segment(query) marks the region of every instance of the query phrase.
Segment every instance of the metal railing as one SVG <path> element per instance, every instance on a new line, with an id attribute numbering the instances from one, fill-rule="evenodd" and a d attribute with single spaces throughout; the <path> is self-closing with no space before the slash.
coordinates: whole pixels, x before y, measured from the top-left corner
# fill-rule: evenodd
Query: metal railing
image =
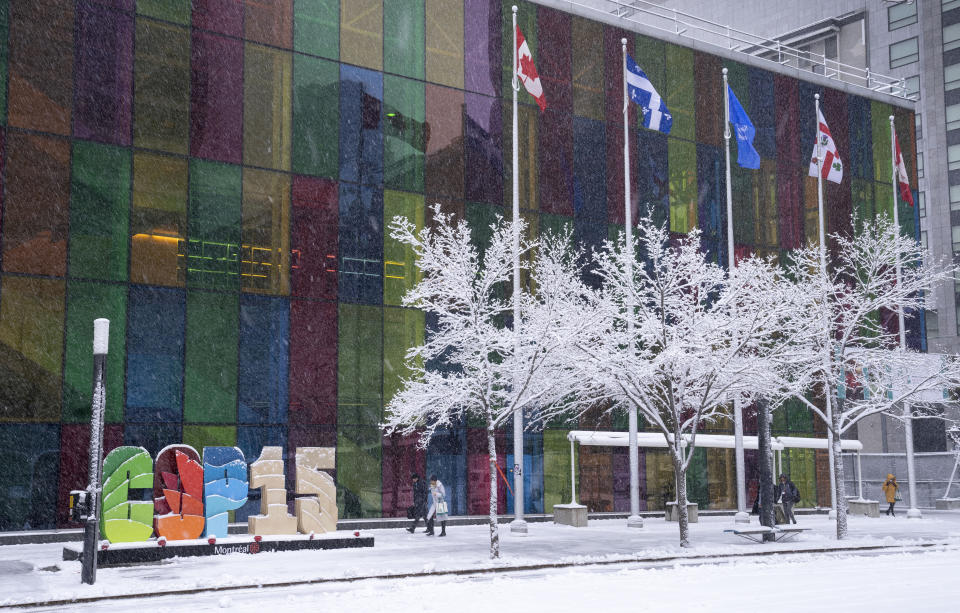
<path id="1" fill-rule="evenodd" d="M 873 91 L 907 99 L 914 99 L 908 94 L 904 79 L 892 77 L 873 72 L 869 69 L 846 64 L 817 53 L 783 44 L 780 40 L 762 37 L 727 25 L 718 23 L 646 0 L 572 0 L 570 4 L 585 9 L 611 15 L 628 22 L 680 36 L 684 36 L 775 63 L 808 71 Z"/>

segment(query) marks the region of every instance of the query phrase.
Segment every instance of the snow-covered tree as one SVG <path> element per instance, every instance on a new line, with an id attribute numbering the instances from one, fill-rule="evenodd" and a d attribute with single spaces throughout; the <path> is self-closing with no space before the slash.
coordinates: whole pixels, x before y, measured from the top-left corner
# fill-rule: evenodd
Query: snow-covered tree
<path id="1" fill-rule="evenodd" d="M 805 297 L 800 314 L 812 331 L 796 352 L 787 377 L 793 395 L 823 419 L 833 436 L 833 471 L 835 476 L 837 516 L 837 537 L 842 540 L 847 535 L 847 512 L 840 436 L 859 421 L 869 416 L 884 413 L 896 418 L 906 418 L 900 408 L 903 402 L 911 402 L 921 413 L 928 393 L 956 385 L 959 380 L 957 362 L 899 348 L 897 332 L 886 325 L 881 315 L 903 309 L 907 315 L 923 308 L 923 294 L 955 273 L 954 267 L 925 261 L 923 250 L 915 241 L 900 234 L 888 218 L 879 217 L 862 225 L 862 230 L 850 237 L 835 234 L 836 255 L 825 271 L 816 246 L 795 251 L 788 272 Z M 811 399 L 818 396 L 828 404 L 829 412 Z M 899 284 L 896 271 L 898 262 L 902 268 Z"/>
<path id="2" fill-rule="evenodd" d="M 776 278 L 773 263 L 759 259 L 747 259 L 730 274 L 707 259 L 701 249 L 699 230 L 693 230 L 685 237 L 673 240 L 665 228 L 657 226 L 649 216 L 640 220 L 638 231 L 640 252 L 646 255 L 642 262 L 625 249 L 624 241 L 609 243 L 596 258 L 596 270 L 603 283 L 600 305 L 604 316 L 577 345 L 615 410 L 636 411 L 663 434 L 675 473 L 681 547 L 689 546 L 686 476 L 698 434 L 706 426 L 727 418 L 733 397 L 750 394 L 759 381 L 761 346 L 778 330 L 778 323 L 790 313 L 781 303 L 768 297 Z"/>
<path id="3" fill-rule="evenodd" d="M 520 412 L 531 426 L 567 412 L 579 413 L 592 400 L 592 384 L 572 357 L 572 346 L 580 331 L 596 314 L 594 293 L 580 281 L 578 254 L 569 249 L 569 235 L 520 241 L 520 259 L 535 291 L 521 293 L 521 317 L 517 326 L 507 326 L 512 314 L 513 232 L 524 236 L 524 221 L 506 222 L 498 219 L 492 226 L 492 235 L 482 254 L 470 240 L 470 227 L 435 207 L 433 228 L 419 230 L 406 218 L 396 217 L 390 225 L 391 237 L 412 247 L 422 278 L 403 298 L 403 305 L 436 313 L 436 323 L 421 346 L 413 347 L 406 355 L 412 374 L 386 408 L 386 430 L 420 434 L 420 444 L 425 446 L 437 429 L 455 426 L 469 417 L 482 419 L 486 425 L 490 468 L 489 528 L 491 558 L 499 557 L 496 469 L 496 432 Z M 445 368 L 428 370 L 427 363 L 444 364 Z"/>

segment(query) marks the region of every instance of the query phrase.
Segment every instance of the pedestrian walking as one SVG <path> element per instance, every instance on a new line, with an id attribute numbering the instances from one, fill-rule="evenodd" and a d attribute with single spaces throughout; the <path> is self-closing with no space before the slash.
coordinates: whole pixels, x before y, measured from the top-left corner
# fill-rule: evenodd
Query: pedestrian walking
<path id="1" fill-rule="evenodd" d="M 448 504 L 446 498 L 445 488 L 435 475 L 431 475 L 430 480 L 431 506 L 427 514 L 427 535 L 434 535 L 434 522 L 438 520 L 441 525 L 441 533 L 438 535 L 442 537 L 446 536 L 445 530 L 448 517 Z"/>
<path id="2" fill-rule="evenodd" d="M 415 530 L 420 518 L 423 518 L 428 532 L 430 532 L 430 527 L 427 516 L 429 492 L 428 487 L 425 481 L 420 479 L 418 473 L 412 473 L 413 505 L 408 511 L 408 517 L 413 520 L 413 525 L 407 528 L 408 532 L 413 533 Z"/>
<path id="3" fill-rule="evenodd" d="M 895 476 L 892 474 L 888 474 L 885 482 L 882 487 L 887 503 L 888 501 L 889 506 L 886 512 L 886 515 L 895 517 L 894 507 L 896 502 L 902 499 L 899 492 L 899 488 Z"/>
<path id="4" fill-rule="evenodd" d="M 795 503 L 798 502 L 800 497 L 798 489 L 794 483 L 788 478 L 786 474 L 779 475 L 779 482 L 775 489 L 775 499 L 777 503 L 782 505 L 785 523 L 797 523 L 792 510 Z"/>

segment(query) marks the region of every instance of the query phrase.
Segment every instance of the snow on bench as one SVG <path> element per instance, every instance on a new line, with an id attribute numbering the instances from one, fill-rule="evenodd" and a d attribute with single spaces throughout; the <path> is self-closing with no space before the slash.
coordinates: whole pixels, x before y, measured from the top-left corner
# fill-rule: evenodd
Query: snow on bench
<path id="1" fill-rule="evenodd" d="M 808 527 L 784 526 L 778 526 L 774 528 L 764 526 L 760 526 L 755 528 L 735 529 L 725 529 L 724 533 L 731 533 L 751 541 L 761 543 L 763 542 L 763 535 L 768 534 L 772 534 L 775 542 L 788 541 L 795 538 L 804 532 L 812 529 Z"/>

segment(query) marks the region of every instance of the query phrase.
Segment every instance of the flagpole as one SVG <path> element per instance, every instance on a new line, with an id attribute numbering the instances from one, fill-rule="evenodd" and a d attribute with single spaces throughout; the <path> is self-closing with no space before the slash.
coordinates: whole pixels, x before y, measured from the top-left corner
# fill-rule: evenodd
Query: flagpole
<path id="1" fill-rule="evenodd" d="M 824 214 L 822 176 L 822 165 L 824 157 L 820 138 L 819 117 L 820 119 L 819 100 L 820 96 L 818 92 L 815 96 L 815 120 L 817 124 L 817 174 L 818 196 L 819 246 L 821 268 L 824 275 L 828 275 L 826 260 L 825 223 Z M 836 498 L 836 478 L 834 466 L 832 407 L 832 399 L 829 394 L 825 394 L 825 410 L 828 423 L 827 436 L 829 471 L 830 481 L 831 519 L 836 518 L 837 503 Z M 830 373 L 829 361 L 825 360 L 825 373 Z"/>
<path id="2" fill-rule="evenodd" d="M 623 118 L 624 140 L 624 192 L 626 271 L 629 278 L 633 279 L 633 268 L 634 252 L 632 226 L 632 204 L 630 194 L 629 135 L 629 124 L 627 76 L 627 39 L 622 37 L 623 75 Z M 637 438 L 638 440 L 638 422 L 636 407 L 628 407 L 628 435 L 630 486 L 630 515 L 627 520 L 628 527 L 643 528 L 643 521 L 639 514 L 639 468 Z M 627 332 L 629 340 L 629 351 L 632 358 L 633 352 L 634 305 L 632 293 L 627 294 Z"/>
<path id="3" fill-rule="evenodd" d="M 520 215 L 519 209 L 518 154 L 518 110 L 517 93 L 519 89 L 519 78 L 517 72 L 517 18 L 518 6 L 512 5 L 513 36 L 513 73 L 511 86 L 513 91 L 512 110 L 512 211 L 514 224 L 513 241 L 513 321 L 515 340 L 515 353 L 519 353 L 520 297 L 519 227 Z M 518 403 L 513 416 L 514 494 L 514 519 L 510 525 L 511 533 L 527 534 L 527 525 L 524 518 L 523 460 L 524 456 L 524 428 L 522 411 Z M 518 381 L 514 380 L 514 392 L 516 393 Z"/>
<path id="4" fill-rule="evenodd" d="M 912 410 L 908 401 L 903 401 L 903 415 L 908 479 L 909 505 L 907 517 L 913 519 L 922 519 L 922 513 L 917 507 L 915 465 L 913 438 Z M 893 210 L 893 217 L 895 230 L 899 237 L 900 229 L 898 207 L 898 192 L 899 184 L 898 161 L 896 151 L 896 137 L 894 121 L 894 115 L 889 116 L 891 140 L 892 176 Z M 902 351 L 906 351 L 905 320 L 903 306 L 899 305 L 898 311 L 899 343 Z M 899 288 L 901 284 L 901 264 L 899 250 L 896 257 L 896 282 Z"/>
<path id="5" fill-rule="evenodd" d="M 725 66 L 722 70 L 723 75 L 725 120 L 724 126 L 726 177 L 727 246 L 728 250 L 728 269 L 731 275 L 736 266 L 734 246 L 732 199 L 732 189 L 730 155 L 730 140 L 731 136 L 730 123 L 728 70 Z M 736 476 L 737 513 L 735 515 L 735 523 L 749 523 L 749 516 L 746 511 L 745 465 L 743 439 L 743 427 L 742 406 L 739 398 L 734 398 L 734 415 L 735 454 Z"/>

